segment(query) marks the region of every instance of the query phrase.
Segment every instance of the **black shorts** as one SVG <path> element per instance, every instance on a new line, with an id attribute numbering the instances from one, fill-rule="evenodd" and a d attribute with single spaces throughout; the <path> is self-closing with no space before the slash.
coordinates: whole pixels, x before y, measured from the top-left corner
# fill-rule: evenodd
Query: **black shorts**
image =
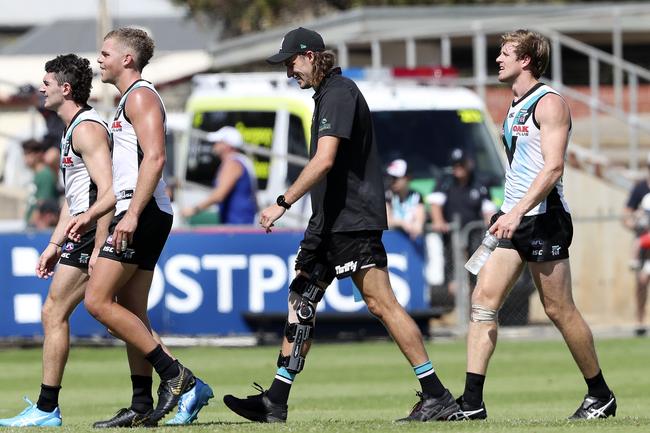
<path id="1" fill-rule="evenodd" d="M 110 234 L 100 252 L 99 256 L 123 263 L 132 264 L 137 264 L 139 269 L 148 270 L 153 271 L 162 251 L 171 230 L 173 216 L 160 210 L 153 199 L 146 206 L 139 218 L 137 227 L 132 240 L 127 249 L 117 254 L 112 244 L 112 234 L 116 226 L 121 220 L 126 212 L 122 212 L 114 217 L 110 225 L 109 232 Z"/>
<path id="2" fill-rule="evenodd" d="M 546 213 L 523 217 L 519 226 L 511 239 L 500 239 L 498 247 L 517 250 L 522 258 L 528 262 L 544 262 L 565 259 L 569 257 L 569 247 L 572 241 L 573 229 L 571 215 L 562 208 L 548 209 Z M 504 213 L 500 211 L 491 218 L 491 225 Z"/>
<path id="3" fill-rule="evenodd" d="M 69 238 L 65 240 L 62 246 L 62 252 L 59 261 L 60 264 L 66 265 L 82 269 L 88 269 L 89 260 L 92 254 L 95 242 L 96 231 L 96 227 L 93 228 L 81 236 L 80 242 L 75 242 Z"/>
<path id="4" fill-rule="evenodd" d="M 383 231 L 359 231 L 355 232 L 341 232 L 322 234 L 306 232 L 304 238 L 301 242 L 299 251 L 295 263 L 296 271 L 302 270 L 310 274 L 318 263 L 326 268 L 325 275 L 319 279 L 329 285 L 335 277 L 341 279 L 350 276 L 357 271 L 371 267 L 383 268 L 387 266 L 387 255 L 381 239 Z"/>

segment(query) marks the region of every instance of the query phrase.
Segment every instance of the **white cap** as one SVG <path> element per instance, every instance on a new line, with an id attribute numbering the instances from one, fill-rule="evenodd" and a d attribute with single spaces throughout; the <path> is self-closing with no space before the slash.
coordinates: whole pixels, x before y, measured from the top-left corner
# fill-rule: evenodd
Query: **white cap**
<path id="1" fill-rule="evenodd" d="M 388 166 L 386 171 L 388 175 L 395 177 L 404 177 L 407 172 L 407 164 L 405 160 L 401 159 L 396 159 L 391 162 Z"/>
<path id="2" fill-rule="evenodd" d="M 243 140 L 242 136 L 239 131 L 235 128 L 231 126 L 225 126 L 214 132 L 211 132 L 206 135 L 207 140 L 213 143 L 220 142 L 224 142 L 235 148 L 240 148 L 243 144 Z"/>

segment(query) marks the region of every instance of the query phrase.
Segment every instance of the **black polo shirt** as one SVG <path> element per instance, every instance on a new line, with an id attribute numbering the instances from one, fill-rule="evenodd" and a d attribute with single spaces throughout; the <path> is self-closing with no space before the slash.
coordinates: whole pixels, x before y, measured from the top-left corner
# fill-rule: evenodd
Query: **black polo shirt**
<path id="1" fill-rule="evenodd" d="M 462 226 L 472 221 L 483 219 L 482 206 L 484 200 L 490 200 L 490 193 L 486 183 L 482 182 L 480 178 L 472 174 L 466 185 L 461 185 L 453 175 L 449 175 L 442 178 L 436 185 L 435 192 L 439 192 L 445 194 L 446 200 L 442 208 L 443 216 L 447 222 L 451 222 L 453 218 L 454 214 L 459 214 Z"/>
<path id="2" fill-rule="evenodd" d="M 319 137 L 334 136 L 340 139 L 334 164 L 330 171 L 311 189 L 312 213 L 307 232 L 322 233 L 376 230 L 387 230 L 387 223 L 382 176 L 379 157 L 375 140 L 370 111 L 363 96 L 353 81 L 341 75 L 341 68 L 334 68 L 323 80 L 314 95 L 315 105 L 312 121 L 310 154 L 311 158 L 316 154 Z"/>

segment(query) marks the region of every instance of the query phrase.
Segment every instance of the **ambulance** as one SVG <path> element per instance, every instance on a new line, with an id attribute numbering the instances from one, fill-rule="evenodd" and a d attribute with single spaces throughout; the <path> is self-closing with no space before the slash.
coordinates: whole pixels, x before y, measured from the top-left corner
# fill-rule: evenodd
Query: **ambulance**
<path id="1" fill-rule="evenodd" d="M 189 116 L 189 133 L 176 150 L 174 174 L 178 182 L 176 197 L 178 207 L 192 206 L 210 191 L 219 162 L 211 153 L 211 143 L 205 140 L 206 134 L 228 124 L 240 130 L 246 144 L 244 148 L 253 161 L 258 181 L 258 203 L 260 210 L 273 202 L 296 178 L 308 160 L 311 122 L 313 107 L 312 90 L 302 90 L 283 73 L 220 73 L 194 76 L 193 90 L 186 104 L 186 112 Z M 451 150 L 459 146 L 474 158 L 476 171 L 493 185 L 492 194 L 498 206 L 503 196 L 504 161 L 498 150 L 500 145 L 483 103 L 477 94 L 466 88 L 447 85 L 435 85 L 433 79 L 421 79 L 411 76 L 401 78 L 389 70 L 373 70 L 355 69 L 342 72 L 355 81 L 366 99 L 372 114 L 378 148 L 384 167 L 394 159 L 401 158 L 407 161 L 412 180 L 411 186 L 425 196 L 433 190 L 436 179 L 447 170 Z M 303 229 L 311 211 L 309 201 L 305 196 L 277 223 Z M 197 216 L 187 223 L 196 224 L 219 221 L 214 212 Z"/>

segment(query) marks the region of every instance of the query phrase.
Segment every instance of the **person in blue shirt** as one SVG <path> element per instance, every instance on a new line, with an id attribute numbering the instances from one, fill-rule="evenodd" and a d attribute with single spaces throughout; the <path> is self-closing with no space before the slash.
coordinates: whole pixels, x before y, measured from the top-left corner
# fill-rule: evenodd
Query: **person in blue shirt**
<path id="1" fill-rule="evenodd" d="M 232 126 L 225 126 L 220 129 L 207 135 L 207 139 L 213 143 L 213 151 L 222 161 L 215 177 L 214 188 L 210 195 L 193 207 L 183 209 L 182 214 L 185 218 L 191 217 L 215 204 L 219 206 L 219 215 L 221 224 L 253 224 L 257 210 L 256 193 L 257 180 L 251 160 L 239 151 L 244 142 L 240 132 Z"/>

